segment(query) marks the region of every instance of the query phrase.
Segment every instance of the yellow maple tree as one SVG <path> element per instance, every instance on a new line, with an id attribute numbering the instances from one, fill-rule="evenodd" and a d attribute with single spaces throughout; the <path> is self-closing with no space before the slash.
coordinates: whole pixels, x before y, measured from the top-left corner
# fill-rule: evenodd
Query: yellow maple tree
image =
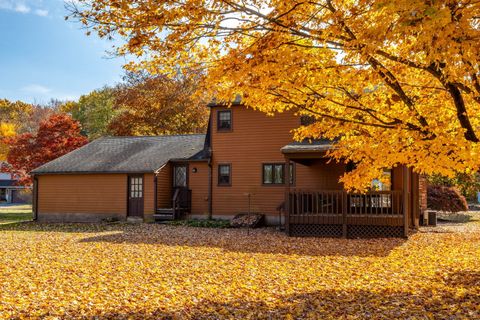
<path id="1" fill-rule="evenodd" d="M 3 142 L 3 139 L 14 136 L 16 133 L 15 127 L 14 125 L 10 123 L 0 122 L 0 161 L 5 161 L 6 159 L 6 155 L 8 151 L 8 146 L 7 144 Z"/>
<path id="2" fill-rule="evenodd" d="M 405 163 L 419 173 L 450 175 L 460 172 L 471 172 L 479 169 L 480 89 L 480 2 L 470 0 L 442 0 L 436 1 L 414 0 L 385 1 L 381 0 L 324 0 L 312 2 L 293 0 L 184 0 L 180 1 L 128 0 L 86 0 L 73 2 L 70 8 L 73 16 L 104 38 L 119 35 L 127 41 L 116 49 L 118 55 L 133 55 L 137 58 L 126 66 L 131 69 L 141 69 L 153 74 L 170 74 L 180 66 L 187 69 L 202 69 L 205 73 L 202 90 L 228 103 L 239 92 L 245 105 L 269 113 L 293 110 L 299 114 L 313 116 L 317 121 L 309 126 L 297 128 L 295 134 L 297 139 L 324 137 L 339 140 L 330 156 L 358 163 L 356 169 L 342 178 L 347 188 L 365 188 L 375 178 L 380 176 L 383 168 Z"/>
<path id="3" fill-rule="evenodd" d="M 29 104 L 20 101 L 12 102 L 8 100 L 4 99 L 0 99 L 0 162 L 5 161 L 9 146 L 4 142 L 4 138 L 14 137 L 18 132 L 16 131 L 23 131 L 24 129 L 20 127 L 25 127 L 28 122 L 29 118 L 33 112 L 33 106 Z"/>

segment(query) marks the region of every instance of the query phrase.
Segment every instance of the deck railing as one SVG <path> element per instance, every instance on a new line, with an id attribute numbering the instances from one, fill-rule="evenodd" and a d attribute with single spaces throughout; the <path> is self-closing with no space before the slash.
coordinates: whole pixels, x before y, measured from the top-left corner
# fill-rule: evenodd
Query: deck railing
<path id="1" fill-rule="evenodd" d="M 287 196 L 288 197 L 285 220 L 287 233 L 291 235 L 313 235 L 355 237 L 360 236 L 406 236 L 406 217 L 403 209 L 404 203 L 404 193 L 398 190 L 388 191 L 373 191 L 362 194 L 356 193 L 349 193 L 339 190 L 326 190 L 314 191 L 295 189 L 291 189 Z"/>
<path id="2" fill-rule="evenodd" d="M 289 215 L 294 215 L 357 215 L 403 215 L 402 204 L 402 191 L 392 190 L 394 191 L 373 191 L 362 194 L 350 193 L 339 190 L 326 190 L 314 191 L 294 189 L 289 192 Z"/>

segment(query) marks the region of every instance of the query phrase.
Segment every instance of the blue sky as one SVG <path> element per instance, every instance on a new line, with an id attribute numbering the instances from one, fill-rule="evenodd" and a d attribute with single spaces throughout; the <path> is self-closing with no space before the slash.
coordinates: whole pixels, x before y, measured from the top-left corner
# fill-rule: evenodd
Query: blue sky
<path id="1" fill-rule="evenodd" d="M 86 36 L 85 32 L 77 22 L 63 20 L 66 13 L 63 0 L 0 0 L 0 98 L 6 98 L 10 100 L 20 100 L 33 103 L 46 103 L 52 98 L 63 100 L 68 99 L 76 99 L 81 95 L 106 85 L 112 85 L 120 81 L 123 74 L 122 66 L 126 61 L 121 58 L 115 58 L 109 57 L 106 51 L 111 49 L 113 43 L 93 36 Z"/>

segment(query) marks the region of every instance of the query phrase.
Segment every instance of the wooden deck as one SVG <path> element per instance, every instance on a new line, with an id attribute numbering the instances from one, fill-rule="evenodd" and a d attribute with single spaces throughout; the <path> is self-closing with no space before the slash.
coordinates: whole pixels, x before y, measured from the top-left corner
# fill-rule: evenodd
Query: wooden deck
<path id="1" fill-rule="evenodd" d="M 404 198 L 403 192 L 398 190 L 388 191 L 375 191 L 362 194 L 354 194 L 339 190 L 325 190 L 315 191 L 291 189 L 286 196 L 288 196 L 285 223 L 288 234 L 295 236 L 313 236 L 352 237 L 401 237 L 406 236 L 405 227 L 405 212 L 403 208 Z"/>

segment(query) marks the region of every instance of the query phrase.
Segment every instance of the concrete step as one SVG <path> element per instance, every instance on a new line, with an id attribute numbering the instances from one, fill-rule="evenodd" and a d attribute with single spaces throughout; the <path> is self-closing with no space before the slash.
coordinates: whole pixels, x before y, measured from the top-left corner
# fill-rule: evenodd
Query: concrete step
<path id="1" fill-rule="evenodd" d="M 127 217 L 127 222 L 130 223 L 141 223 L 143 222 L 143 218 L 139 217 L 138 217 L 131 216 Z"/>

